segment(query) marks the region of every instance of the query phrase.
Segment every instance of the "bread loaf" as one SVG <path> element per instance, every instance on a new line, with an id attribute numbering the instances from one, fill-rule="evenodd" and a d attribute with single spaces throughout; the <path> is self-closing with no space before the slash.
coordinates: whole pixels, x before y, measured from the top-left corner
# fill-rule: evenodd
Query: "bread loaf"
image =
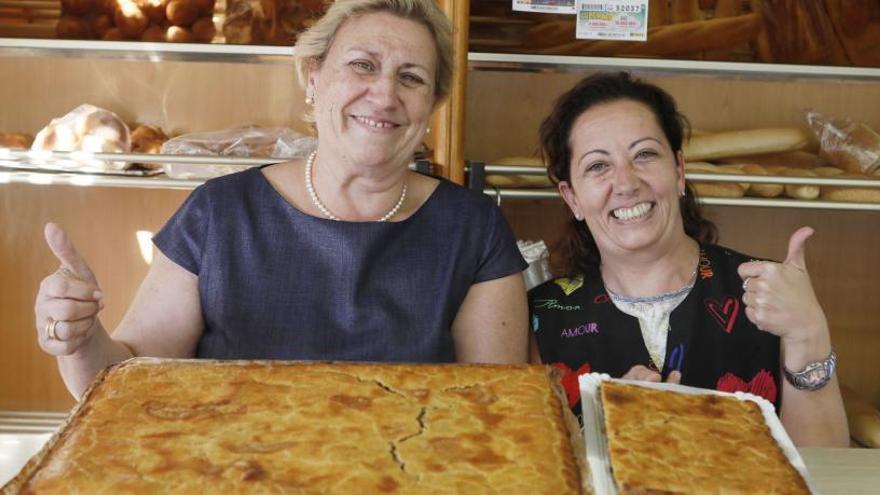
<path id="1" fill-rule="evenodd" d="M 130 150 L 130 135 L 128 127 L 115 113 L 90 105 L 81 105 L 64 116 L 53 120 L 37 134 L 30 149 L 39 150 L 72 151 L 110 152 L 123 153 Z M 85 164 L 105 169 L 119 170 L 126 166 L 126 162 L 109 162 L 94 160 Z M 80 164 L 70 164 L 76 167 Z"/>
<path id="2" fill-rule="evenodd" d="M 810 142 L 810 136 L 804 131 L 797 128 L 769 128 L 722 132 L 704 136 L 695 136 L 683 145 L 683 149 L 686 160 L 696 161 L 777 152 L 798 150 L 807 146 Z"/>

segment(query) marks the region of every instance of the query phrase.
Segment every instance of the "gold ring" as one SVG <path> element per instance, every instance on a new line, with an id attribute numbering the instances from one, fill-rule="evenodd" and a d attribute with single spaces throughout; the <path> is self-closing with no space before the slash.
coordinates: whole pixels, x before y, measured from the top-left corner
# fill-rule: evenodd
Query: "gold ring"
<path id="1" fill-rule="evenodd" d="M 46 326 L 46 335 L 48 339 L 54 340 L 58 340 L 56 333 L 56 328 L 58 321 L 50 318 Z"/>

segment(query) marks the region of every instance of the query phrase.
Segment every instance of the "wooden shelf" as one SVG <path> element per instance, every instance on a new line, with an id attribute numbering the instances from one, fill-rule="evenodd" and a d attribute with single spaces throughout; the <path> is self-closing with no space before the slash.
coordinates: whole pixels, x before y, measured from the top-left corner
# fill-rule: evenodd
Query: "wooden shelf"
<path id="1" fill-rule="evenodd" d="M 468 55 L 469 70 L 480 70 L 538 72 L 575 72 L 589 70 L 624 70 L 645 73 L 701 75 L 745 76 L 753 78 L 776 78 L 789 80 L 800 78 L 817 79 L 880 80 L 880 68 L 753 63 L 663 59 L 655 58 L 591 57 L 471 52 Z"/>
<path id="2" fill-rule="evenodd" d="M 9 57 L 60 57 L 103 58 L 157 62 L 174 61 L 221 62 L 242 63 L 269 63 L 292 64 L 293 47 L 285 46 L 245 45 L 194 43 L 162 43 L 127 41 L 112 41 L 68 40 L 21 38 L 0 38 L 0 56 Z"/>

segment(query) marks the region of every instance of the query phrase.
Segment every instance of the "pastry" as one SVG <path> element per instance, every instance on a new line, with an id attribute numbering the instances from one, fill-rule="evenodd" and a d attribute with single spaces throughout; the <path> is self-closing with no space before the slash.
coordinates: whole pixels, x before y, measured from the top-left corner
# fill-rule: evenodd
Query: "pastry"
<path id="1" fill-rule="evenodd" d="M 802 476 L 790 463 L 773 437 L 757 403 L 732 397 L 709 394 L 687 394 L 613 382 L 603 382 L 601 386 L 601 400 L 612 472 L 619 494 L 650 493 L 710 493 L 743 494 L 763 493 L 808 494 L 809 490 Z"/>
<path id="2" fill-rule="evenodd" d="M 462 493 L 582 493 L 581 468 L 572 442 L 581 438 L 558 381 L 559 372 L 550 367 L 521 365 L 381 365 L 376 364 L 133 359 L 102 372 L 63 427 L 2 493 Z"/>

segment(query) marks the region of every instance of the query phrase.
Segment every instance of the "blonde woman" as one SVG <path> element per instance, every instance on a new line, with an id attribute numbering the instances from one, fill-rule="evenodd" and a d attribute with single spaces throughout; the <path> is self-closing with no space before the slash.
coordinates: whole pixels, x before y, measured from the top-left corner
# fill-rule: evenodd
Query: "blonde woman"
<path id="1" fill-rule="evenodd" d="M 212 180 L 196 190 L 153 240 L 159 252 L 129 311 L 111 336 L 98 319 L 102 296 L 98 282 L 58 225 L 47 224 L 46 239 L 62 267 L 44 280 L 36 300 L 36 325 L 40 346 L 55 356 L 70 391 L 78 397 L 99 369 L 132 356 L 440 362 L 523 362 L 527 356 L 526 300 L 521 271 L 525 266 L 507 224 L 490 200 L 451 183 L 410 172 L 408 165 L 426 132 L 431 113 L 449 92 L 452 59 L 449 22 L 432 0 L 338 0 L 312 29 L 302 34 L 296 47 L 296 63 L 318 137 L 317 150 L 306 159 L 253 169 Z"/>

